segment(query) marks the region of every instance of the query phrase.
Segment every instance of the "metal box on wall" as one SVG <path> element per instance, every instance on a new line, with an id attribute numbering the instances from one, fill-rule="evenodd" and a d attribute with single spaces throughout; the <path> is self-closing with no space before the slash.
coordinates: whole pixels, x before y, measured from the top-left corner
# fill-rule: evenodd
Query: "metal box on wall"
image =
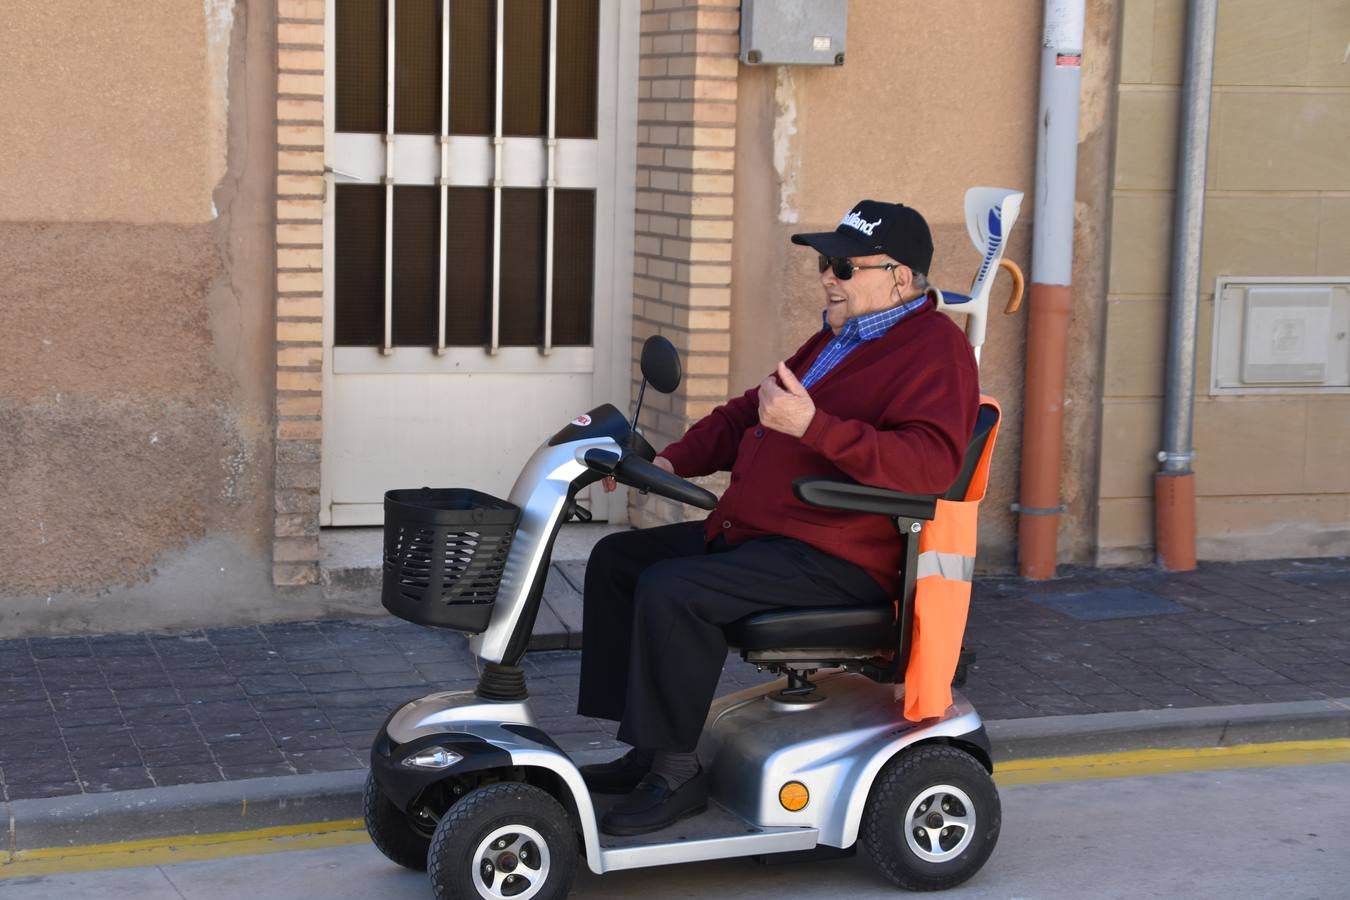
<path id="1" fill-rule="evenodd" d="M 1260 393 L 1350 393 L 1350 278 L 1254 278 L 1220 277 L 1216 285 L 1211 386 L 1211 394 Z"/>
<path id="2" fill-rule="evenodd" d="M 840 65 L 844 63 L 847 14 L 847 0 L 743 0 L 741 8 L 740 61 L 747 64 Z"/>

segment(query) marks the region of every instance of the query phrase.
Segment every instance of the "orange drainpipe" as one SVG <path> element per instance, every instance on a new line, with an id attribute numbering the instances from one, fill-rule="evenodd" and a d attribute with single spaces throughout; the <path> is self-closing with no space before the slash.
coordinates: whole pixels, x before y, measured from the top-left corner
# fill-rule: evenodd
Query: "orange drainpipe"
<path id="1" fill-rule="evenodd" d="M 1059 497 L 1063 441 L 1063 404 L 1071 291 L 1080 89 L 1085 11 L 1085 0 L 1045 0 L 1040 76 L 1032 262 L 1026 367 L 1020 501 L 1015 508 L 1019 514 L 1019 572 L 1029 579 L 1049 579 L 1056 573 L 1058 519 L 1062 510 Z"/>
<path id="2" fill-rule="evenodd" d="M 1155 474 L 1155 541 L 1157 562 L 1164 571 L 1192 571 L 1197 568 L 1196 539 L 1195 477 L 1193 472 L 1177 473 L 1160 472 Z"/>
<path id="3" fill-rule="evenodd" d="M 1019 572 L 1023 577 L 1040 580 L 1054 577 L 1056 568 L 1060 478 L 1063 443 L 1063 409 L 1068 327 L 1071 305 L 1071 288 L 1067 285 L 1033 284 L 1030 289 L 1021 468 L 1018 538 Z"/>

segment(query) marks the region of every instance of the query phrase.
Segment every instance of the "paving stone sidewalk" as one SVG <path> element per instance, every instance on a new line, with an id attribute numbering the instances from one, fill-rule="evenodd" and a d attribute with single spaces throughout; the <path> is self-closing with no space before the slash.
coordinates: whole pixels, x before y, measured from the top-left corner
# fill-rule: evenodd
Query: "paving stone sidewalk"
<path id="1" fill-rule="evenodd" d="M 465 638 L 384 617 L 203 630 L 170 634 L 132 634 L 0 641 L 0 790 L 6 800 L 362 768 L 373 733 L 395 705 L 435 689 L 471 689 L 478 677 Z M 1030 583 L 1011 577 L 978 578 L 967 641 L 979 656 L 966 691 L 987 720 L 1084 713 L 1350 697 L 1350 559 L 1205 564 L 1195 573 L 1168 575 L 1142 570 L 1069 570 L 1052 583 Z M 530 653 L 525 662 L 537 716 L 567 751 L 615 747 L 612 724 L 574 716 L 579 653 L 561 650 Z M 721 693 L 766 679 L 734 656 L 728 658 Z M 579 581 L 579 565 L 558 573 L 571 582 Z"/>

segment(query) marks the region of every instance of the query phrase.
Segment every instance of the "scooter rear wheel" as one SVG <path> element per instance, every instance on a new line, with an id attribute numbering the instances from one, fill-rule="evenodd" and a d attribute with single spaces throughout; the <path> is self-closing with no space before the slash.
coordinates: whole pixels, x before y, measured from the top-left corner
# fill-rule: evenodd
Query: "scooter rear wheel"
<path id="1" fill-rule="evenodd" d="M 578 853 L 576 831 L 570 816 L 554 797 L 538 787 L 513 781 L 483 786 L 463 796 L 442 817 L 436 829 L 428 856 L 429 872 L 436 900 L 560 900 L 568 895 L 576 872 Z"/>
<path id="2" fill-rule="evenodd" d="M 904 751 L 888 763 L 877 776 L 863 814 L 859 839 L 878 869 L 898 886 L 907 890 L 945 890 L 965 882 L 985 864 L 996 844 L 1001 826 L 1001 805 L 992 779 L 981 763 L 965 751 L 946 745 L 930 744 Z"/>
<path id="3" fill-rule="evenodd" d="M 386 797 L 373 776 L 368 774 L 363 795 L 363 811 L 366 828 L 372 842 L 387 858 L 401 866 L 417 871 L 424 871 L 427 867 L 427 856 L 432 837 L 416 828 L 406 815 Z"/>

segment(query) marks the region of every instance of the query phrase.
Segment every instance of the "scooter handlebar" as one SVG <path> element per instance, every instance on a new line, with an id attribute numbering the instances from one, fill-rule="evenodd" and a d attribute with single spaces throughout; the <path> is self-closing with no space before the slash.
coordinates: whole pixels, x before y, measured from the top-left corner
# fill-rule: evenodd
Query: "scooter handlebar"
<path id="1" fill-rule="evenodd" d="M 636 455 L 627 455 L 615 467 L 614 476 L 622 482 L 701 509 L 712 510 L 717 505 L 717 497 L 709 491 L 671 473 Z"/>
<path id="2" fill-rule="evenodd" d="M 583 459 L 588 467 L 607 476 L 612 476 L 625 484 L 706 510 L 712 510 L 717 504 L 716 495 L 659 467 L 634 453 L 627 453 L 621 457 L 615 453 L 594 447 L 584 454 Z"/>

